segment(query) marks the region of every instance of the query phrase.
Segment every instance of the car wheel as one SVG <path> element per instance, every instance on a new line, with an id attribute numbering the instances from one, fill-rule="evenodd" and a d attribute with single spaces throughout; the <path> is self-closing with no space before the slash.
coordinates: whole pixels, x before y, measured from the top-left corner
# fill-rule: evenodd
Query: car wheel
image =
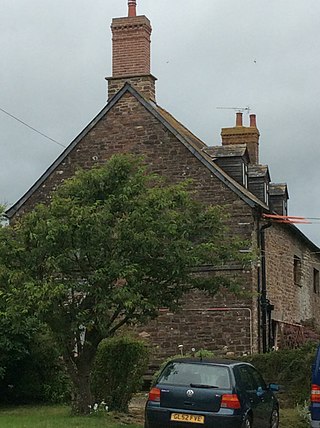
<path id="1" fill-rule="evenodd" d="M 278 409 L 274 408 L 272 412 L 270 422 L 270 428 L 278 428 L 279 426 L 279 413 Z"/>
<path id="2" fill-rule="evenodd" d="M 252 424 L 251 419 L 249 416 L 246 416 L 244 420 L 241 428 L 252 428 Z"/>

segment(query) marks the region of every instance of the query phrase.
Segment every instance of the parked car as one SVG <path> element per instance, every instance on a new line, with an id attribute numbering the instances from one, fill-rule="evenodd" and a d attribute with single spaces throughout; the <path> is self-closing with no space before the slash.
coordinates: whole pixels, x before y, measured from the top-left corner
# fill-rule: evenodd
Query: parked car
<path id="1" fill-rule="evenodd" d="M 311 415 L 311 428 L 320 428 L 320 345 L 317 351 L 315 360 L 312 369 L 312 378 L 311 399 L 311 403 L 310 407 Z"/>
<path id="2" fill-rule="evenodd" d="M 250 364 L 238 361 L 224 360 L 180 358 L 172 360 L 164 367 L 149 393 L 148 399 L 145 410 L 145 428 L 187 428 L 197 426 L 201 426 L 205 428 L 279 428 L 279 403 L 273 392 L 279 390 L 276 384 L 267 385 L 259 372 Z"/>

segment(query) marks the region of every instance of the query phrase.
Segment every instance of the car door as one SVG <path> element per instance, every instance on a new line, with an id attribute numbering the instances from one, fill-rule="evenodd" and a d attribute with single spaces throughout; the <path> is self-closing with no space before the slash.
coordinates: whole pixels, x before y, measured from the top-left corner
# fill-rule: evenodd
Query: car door
<path id="1" fill-rule="evenodd" d="M 244 399 L 246 403 L 246 407 L 252 411 L 253 417 L 253 428 L 269 428 L 269 421 L 266 421 L 264 413 L 264 403 L 261 396 L 258 383 L 255 377 L 251 366 L 243 364 L 245 365 L 238 366 L 237 369 L 239 381 L 237 382 L 241 390 L 241 394 Z"/>
<path id="2" fill-rule="evenodd" d="M 253 367 L 249 365 L 248 369 L 250 373 L 253 378 L 256 391 L 258 397 L 260 398 L 260 402 L 258 406 L 258 416 L 260 420 L 261 427 L 269 427 L 270 425 L 271 414 L 274 406 L 274 401 L 275 399 L 273 393 L 267 386 L 263 378 L 259 372 Z"/>

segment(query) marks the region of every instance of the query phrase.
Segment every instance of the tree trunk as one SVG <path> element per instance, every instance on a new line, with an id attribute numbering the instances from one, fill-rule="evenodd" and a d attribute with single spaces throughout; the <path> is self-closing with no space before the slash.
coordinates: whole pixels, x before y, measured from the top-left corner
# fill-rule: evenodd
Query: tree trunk
<path id="1" fill-rule="evenodd" d="M 74 389 L 72 399 L 72 414 L 84 415 L 89 414 L 93 405 L 93 400 L 91 390 L 91 383 L 90 374 L 91 364 L 89 369 L 89 371 L 87 367 L 83 368 L 78 368 L 77 379 L 72 378 L 73 384 Z"/>
<path id="2" fill-rule="evenodd" d="M 86 335 L 87 340 L 83 345 L 79 339 L 76 349 L 77 349 L 77 353 L 73 350 L 71 351 L 67 348 L 65 348 L 64 359 L 66 363 L 67 369 L 73 385 L 72 402 L 72 414 L 85 415 L 89 414 L 94 404 L 93 401 L 93 396 L 91 392 L 91 373 L 98 345 L 101 339 L 99 334 L 96 330 L 92 329 Z"/>
<path id="3" fill-rule="evenodd" d="M 75 361 L 69 357 L 65 358 L 67 370 L 71 379 L 73 388 L 72 393 L 72 413 L 79 415 L 85 415 L 89 414 L 93 405 L 93 399 L 91 391 L 91 372 L 93 359 L 85 361 L 82 357 L 80 361 Z"/>

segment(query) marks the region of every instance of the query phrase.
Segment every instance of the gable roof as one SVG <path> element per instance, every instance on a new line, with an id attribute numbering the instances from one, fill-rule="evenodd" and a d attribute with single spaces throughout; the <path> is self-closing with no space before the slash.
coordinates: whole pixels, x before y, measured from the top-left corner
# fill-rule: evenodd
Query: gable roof
<path id="1" fill-rule="evenodd" d="M 212 161 L 211 157 L 206 152 L 208 146 L 197 137 L 169 113 L 154 102 L 145 98 L 133 87 L 127 82 L 121 90 L 117 93 L 91 122 L 83 130 L 58 157 L 26 193 L 12 206 L 5 213 L 8 218 L 12 218 L 15 214 L 26 202 L 31 196 L 59 166 L 77 145 L 97 124 L 111 109 L 120 99 L 127 92 L 133 96 L 181 142 L 210 172 L 226 185 L 231 190 L 237 194 L 241 199 L 251 207 L 259 207 L 265 210 L 269 210 L 268 206 L 261 201 L 248 190 L 243 187 L 234 180 Z"/>

